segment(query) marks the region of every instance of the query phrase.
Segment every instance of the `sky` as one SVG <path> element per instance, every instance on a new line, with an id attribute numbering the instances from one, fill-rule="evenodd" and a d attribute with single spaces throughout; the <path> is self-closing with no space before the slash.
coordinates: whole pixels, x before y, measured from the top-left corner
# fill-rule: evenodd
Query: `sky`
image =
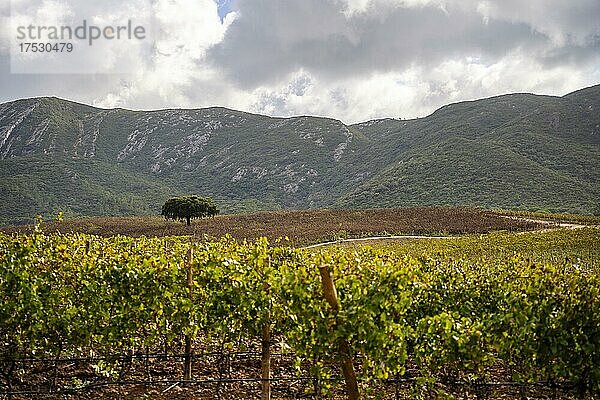
<path id="1" fill-rule="evenodd" d="M 321 115 L 352 123 L 378 118 L 410 118 L 426 116 L 445 104 L 515 92 L 559 95 L 600 83 L 600 0 L 106 0 L 99 2 L 84 0 L 0 0 L 0 102 L 35 96 L 55 96 L 106 108 L 119 107 L 132 109 L 189 108 L 219 106 L 275 116 Z M 73 24 L 84 18 L 99 23 L 130 19 L 143 22 L 148 29 L 146 45 L 133 49 L 118 41 L 106 41 L 52 62 L 36 62 L 37 67 L 54 68 L 48 73 L 23 73 L 11 66 L 11 56 L 15 57 L 15 24 Z"/>

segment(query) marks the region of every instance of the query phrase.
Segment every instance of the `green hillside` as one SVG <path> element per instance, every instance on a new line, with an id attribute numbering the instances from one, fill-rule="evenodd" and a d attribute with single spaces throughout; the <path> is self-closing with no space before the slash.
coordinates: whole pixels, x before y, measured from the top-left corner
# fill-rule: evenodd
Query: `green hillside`
<path id="1" fill-rule="evenodd" d="M 600 88 L 596 86 L 561 98 L 518 94 L 446 106 L 425 119 L 397 122 L 387 122 L 377 150 L 388 163 L 382 172 L 343 195 L 336 204 L 347 206 L 393 206 L 444 204 L 554 211 L 567 211 L 579 213 L 600 213 L 600 171 L 597 167 L 600 156 Z M 366 134 L 380 134 L 376 127 L 361 125 L 357 126 Z M 384 142 L 395 143 L 394 147 L 386 147 Z"/>
<path id="2" fill-rule="evenodd" d="M 384 119 L 348 126 L 337 120 L 313 117 L 275 118 L 220 108 L 188 110 L 131 111 L 121 109 L 105 110 L 54 98 L 26 99 L 0 105 L 0 225 L 29 222 L 37 212 L 49 217 L 61 210 L 70 216 L 156 214 L 167 197 L 188 193 L 200 193 L 217 197 L 226 212 L 254 211 L 287 208 L 343 207 L 353 208 L 428 205 L 459 205 L 600 214 L 600 173 L 597 167 L 600 157 L 600 85 L 560 97 L 514 94 L 445 106 L 426 118 L 411 120 Z"/>

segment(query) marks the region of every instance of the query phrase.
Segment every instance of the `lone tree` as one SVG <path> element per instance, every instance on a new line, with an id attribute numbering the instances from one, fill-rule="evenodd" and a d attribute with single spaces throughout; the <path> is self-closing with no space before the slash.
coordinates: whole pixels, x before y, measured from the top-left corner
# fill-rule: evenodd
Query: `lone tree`
<path id="1" fill-rule="evenodd" d="M 167 219 L 177 220 L 181 221 L 185 220 L 188 226 L 191 225 L 191 220 L 196 218 L 213 217 L 219 214 L 220 210 L 214 200 L 210 198 L 193 195 L 193 196 L 178 197 L 170 199 L 163 205 L 161 214 Z"/>

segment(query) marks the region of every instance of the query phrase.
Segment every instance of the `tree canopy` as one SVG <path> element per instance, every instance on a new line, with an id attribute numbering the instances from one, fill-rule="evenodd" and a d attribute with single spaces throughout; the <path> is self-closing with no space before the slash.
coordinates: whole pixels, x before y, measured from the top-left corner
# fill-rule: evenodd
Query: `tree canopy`
<path id="1" fill-rule="evenodd" d="M 212 198 L 194 195 L 190 196 L 171 198 L 163 205 L 161 215 L 168 219 L 184 221 L 185 220 L 188 226 L 191 224 L 191 220 L 218 215 L 220 211 L 216 203 Z"/>

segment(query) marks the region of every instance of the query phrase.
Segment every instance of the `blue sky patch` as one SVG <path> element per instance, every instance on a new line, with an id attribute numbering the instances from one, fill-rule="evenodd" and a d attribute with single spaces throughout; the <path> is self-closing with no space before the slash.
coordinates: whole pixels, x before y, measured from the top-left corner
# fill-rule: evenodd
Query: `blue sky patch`
<path id="1" fill-rule="evenodd" d="M 233 7 L 233 4 L 234 0 L 214 0 L 217 3 L 219 16 L 221 19 L 222 22 L 228 13 L 232 11 Z"/>

